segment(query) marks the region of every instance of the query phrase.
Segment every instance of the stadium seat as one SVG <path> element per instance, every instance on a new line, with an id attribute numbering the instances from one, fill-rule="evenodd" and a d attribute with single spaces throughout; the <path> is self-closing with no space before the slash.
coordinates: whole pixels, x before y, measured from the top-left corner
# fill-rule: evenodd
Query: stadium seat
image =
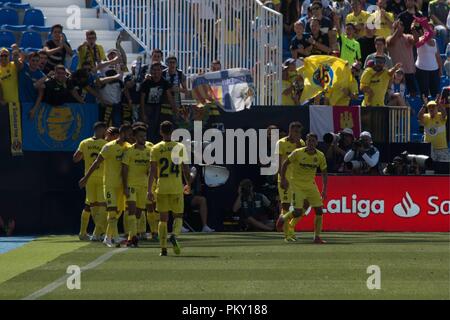
<path id="1" fill-rule="evenodd" d="M 4 4 L 5 9 L 6 8 L 9 8 L 19 10 L 25 10 L 31 8 L 31 5 L 28 3 L 20 3 L 8 2 Z"/>
<path id="2" fill-rule="evenodd" d="M 27 9 L 25 12 L 23 24 L 30 26 L 45 26 L 45 19 L 42 11 L 38 9 Z"/>
<path id="3" fill-rule="evenodd" d="M 75 72 L 77 70 L 79 59 L 79 57 L 77 53 L 74 53 L 73 57 L 72 55 L 72 59 L 70 65 L 69 67 L 68 65 L 69 70 L 73 72 Z"/>
<path id="4" fill-rule="evenodd" d="M 445 87 L 450 85 L 450 77 L 445 75 L 441 77 L 440 87 L 440 91 Z"/>
<path id="5" fill-rule="evenodd" d="M 49 26 L 42 26 L 30 25 L 32 26 L 28 26 L 27 29 L 29 31 L 31 31 L 43 33 L 47 33 L 51 31 L 51 27 Z"/>
<path id="6" fill-rule="evenodd" d="M 13 33 L 9 31 L 0 31 L 0 48 L 3 47 L 10 48 L 15 42 L 16 44 L 16 39 Z"/>
<path id="7" fill-rule="evenodd" d="M 17 11 L 13 9 L 5 8 L 1 8 L 0 11 L 0 20 L 3 26 L 4 25 L 19 25 L 19 20 Z"/>
<path id="8" fill-rule="evenodd" d="M 20 47 L 24 49 L 35 49 L 40 50 L 42 47 L 42 40 L 40 34 L 35 32 L 31 32 L 27 31 L 28 32 L 23 32 L 22 38 L 20 42 Z"/>
<path id="9" fill-rule="evenodd" d="M 27 26 L 23 25 L 8 25 L 6 24 L 1 26 L 1 30 L 9 31 L 14 32 L 20 32 L 27 31 Z"/>
<path id="10" fill-rule="evenodd" d="M 21 0 L 0 0 L 0 6 L 3 5 L 4 5 L 8 3 L 20 4 L 21 2 Z"/>

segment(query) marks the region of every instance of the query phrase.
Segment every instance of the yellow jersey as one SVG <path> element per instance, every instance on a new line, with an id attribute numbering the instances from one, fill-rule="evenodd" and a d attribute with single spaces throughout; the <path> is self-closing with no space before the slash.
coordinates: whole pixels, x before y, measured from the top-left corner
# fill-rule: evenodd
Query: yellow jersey
<path id="1" fill-rule="evenodd" d="M 18 80 L 18 72 L 17 67 L 14 62 L 9 62 L 6 67 L 0 67 L 0 82 L 2 87 L 3 97 L 4 101 L 8 103 L 19 103 Z"/>
<path id="2" fill-rule="evenodd" d="M 366 87 L 370 87 L 373 92 L 372 98 L 370 101 L 366 93 L 361 106 L 385 106 L 385 97 L 391 78 L 388 71 L 384 70 L 379 73 L 375 72 L 372 68 L 367 68 L 363 73 L 361 77 L 360 86 L 361 88 Z"/>
<path id="3" fill-rule="evenodd" d="M 183 193 L 182 163 L 187 163 L 187 153 L 183 144 L 173 141 L 167 142 L 162 140 L 161 142 L 153 146 L 151 153 L 151 162 L 155 162 L 157 166 L 158 177 L 156 189 L 156 194 L 178 194 Z"/>
<path id="4" fill-rule="evenodd" d="M 288 181 L 298 186 L 303 187 L 307 186 L 311 183 L 315 183 L 315 176 L 319 168 L 322 172 L 327 169 L 327 165 L 325 156 L 322 152 L 316 149 L 316 152 L 312 155 L 306 152 L 306 146 L 295 150 L 290 154 L 288 158 L 290 162 L 290 167 L 292 167 L 292 180 Z"/>
<path id="5" fill-rule="evenodd" d="M 85 175 L 93 163 L 96 159 L 103 147 L 107 142 L 106 140 L 102 139 L 96 139 L 93 137 L 84 140 L 80 142 L 79 146 L 77 151 L 80 151 L 83 155 L 84 164 L 85 168 Z M 95 178 L 102 179 L 103 175 L 103 171 L 104 167 L 102 162 L 100 167 L 95 170 L 91 177 L 91 178 Z"/>
<path id="6" fill-rule="evenodd" d="M 444 149 L 448 149 L 447 141 L 446 128 L 446 124 L 447 116 L 443 120 L 441 112 L 438 112 L 436 116 L 432 119 L 429 113 L 424 114 L 423 118 L 423 122 L 425 134 L 425 142 L 431 143 L 432 147 L 437 150 Z"/>
<path id="7" fill-rule="evenodd" d="M 335 83 L 326 93 L 325 95 L 329 100 L 329 104 L 332 106 L 349 106 L 350 104 L 351 97 L 343 92 L 344 87 L 345 88 L 349 89 L 352 94 L 357 95 L 359 91 L 358 90 L 358 84 L 355 78 L 351 76 L 350 80 Z"/>
<path id="8" fill-rule="evenodd" d="M 125 151 L 122 161 L 122 163 L 128 166 L 128 185 L 135 187 L 148 187 L 148 177 L 150 165 L 150 158 L 151 148 L 145 147 L 142 149 L 137 148 L 137 144 L 135 144 Z"/>
<path id="9" fill-rule="evenodd" d="M 346 24 L 351 23 L 355 25 L 356 26 L 360 25 L 359 26 L 363 25 L 361 29 L 357 33 L 357 38 L 365 36 L 365 26 L 370 14 L 364 10 L 363 9 L 357 17 L 353 12 L 347 15 L 345 22 Z"/>
<path id="10" fill-rule="evenodd" d="M 104 160 L 104 170 L 103 181 L 105 186 L 114 188 L 122 186 L 121 172 L 122 160 L 124 154 L 127 149 L 132 146 L 127 142 L 121 145 L 115 140 L 104 145 L 100 153 Z"/>
<path id="11" fill-rule="evenodd" d="M 386 38 L 391 35 L 391 26 L 394 21 L 394 17 L 393 13 L 387 12 L 385 12 L 385 14 L 384 18 L 381 18 L 381 11 L 377 10 L 378 11 L 373 12 L 370 16 L 368 23 L 375 28 L 375 36 L 378 37 L 382 37 Z"/>
<path id="12" fill-rule="evenodd" d="M 291 142 L 288 138 L 289 137 L 286 137 L 281 139 L 277 142 L 276 149 L 276 154 L 281 156 L 282 161 L 285 161 L 292 152 L 297 149 L 305 146 L 305 142 L 301 139 L 299 141 L 295 142 Z M 285 177 L 290 178 L 292 174 L 292 171 L 291 166 L 289 166 Z M 279 174 L 278 177 L 278 181 L 281 181 L 281 178 Z M 281 166 L 282 164 L 283 163 L 278 164 Z"/>

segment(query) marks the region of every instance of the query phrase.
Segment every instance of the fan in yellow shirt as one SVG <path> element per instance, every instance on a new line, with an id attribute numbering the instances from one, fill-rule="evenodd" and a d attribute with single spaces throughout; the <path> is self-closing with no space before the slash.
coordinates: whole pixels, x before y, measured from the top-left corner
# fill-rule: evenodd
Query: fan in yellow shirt
<path id="1" fill-rule="evenodd" d="M 359 91 L 358 88 L 358 84 L 353 74 L 357 72 L 360 67 L 358 62 L 354 62 L 352 66 L 352 75 L 350 75 L 349 79 L 343 79 L 337 82 L 330 88 L 326 91 L 325 96 L 325 104 L 333 106 L 349 106 L 352 99 L 357 99 Z"/>
<path id="2" fill-rule="evenodd" d="M 305 146 L 304 142 L 301 138 L 301 132 L 303 127 L 300 122 L 292 122 L 289 126 L 289 133 L 287 137 L 281 139 L 277 142 L 276 149 L 276 154 L 278 154 L 279 163 L 278 186 L 278 190 L 281 207 L 280 215 L 286 214 L 289 210 L 292 203 L 292 193 L 290 188 L 285 189 L 281 188 L 280 182 L 281 182 L 280 170 L 283 163 L 294 150 Z M 295 232 L 295 227 L 301 217 L 291 219 L 286 225 L 289 227 L 289 232 L 284 241 L 296 241 Z M 293 174 L 291 169 L 285 174 L 289 177 Z"/>
<path id="3" fill-rule="evenodd" d="M 432 149 L 431 156 L 434 161 L 440 161 L 445 162 L 449 161 L 449 153 L 447 141 L 446 123 L 447 119 L 447 112 L 444 106 L 440 103 L 438 104 L 434 101 L 430 101 L 427 103 L 428 113 L 424 113 L 426 108 L 422 107 L 418 115 L 419 122 L 424 126 L 425 136 L 425 142 L 431 143 Z"/>
<path id="4" fill-rule="evenodd" d="M 351 23 L 356 26 L 356 38 L 364 37 L 365 35 L 365 27 L 366 23 L 370 16 L 370 14 L 362 9 L 361 0 L 353 0 L 351 1 L 352 11 L 354 11 L 346 16 L 345 22 L 346 24 Z"/>
<path id="5" fill-rule="evenodd" d="M 361 106 L 385 106 L 385 97 L 391 79 L 396 70 L 400 69 L 402 65 L 398 63 L 392 68 L 388 70 L 385 69 L 385 58 L 381 56 L 375 56 L 375 66 L 366 68 L 361 77 L 360 86 L 361 91 L 364 93 L 364 99 Z"/>
<path id="6" fill-rule="evenodd" d="M 118 238 L 117 222 L 120 215 L 118 214 L 124 210 L 124 196 L 121 171 L 123 154 L 131 146 L 127 141 L 131 141 L 132 131 L 132 127 L 128 124 L 124 124 L 119 129 L 119 138 L 104 145 L 99 155 L 83 178 L 79 182 L 80 187 L 84 187 L 87 183 L 90 177 L 104 160 L 104 173 L 103 177 L 104 191 L 107 204 L 107 223 L 106 236 L 104 242 L 108 247 L 113 247 L 113 237 Z"/>
<path id="7" fill-rule="evenodd" d="M 293 198 L 294 211 L 280 216 L 277 221 L 277 230 L 283 230 L 286 237 L 289 231 L 285 223 L 294 217 L 299 217 L 304 215 L 303 208 L 304 201 L 307 200 L 311 206 L 315 209 L 315 214 L 314 243 L 325 243 L 320 236 L 322 228 L 323 201 L 326 197 L 327 187 L 327 168 L 326 159 L 323 153 L 316 149 L 318 143 L 318 139 L 317 135 L 313 133 L 308 133 L 306 141 L 306 147 L 297 149 L 290 154 L 288 158 L 283 164 L 281 170 L 281 187 L 286 190 L 291 187 Z M 322 195 L 319 191 L 315 181 L 317 169 L 320 169 L 323 180 L 323 184 Z M 287 175 L 288 169 L 292 165 L 292 172 L 290 177 Z"/>
<path id="8" fill-rule="evenodd" d="M 126 150 L 122 159 L 122 179 L 124 191 L 127 201 L 127 207 L 126 214 L 128 217 L 128 229 L 129 229 L 127 245 L 129 247 L 137 247 L 138 243 L 137 231 L 138 227 L 137 220 L 141 218 L 142 212 L 146 210 L 148 179 L 148 175 L 150 167 L 150 149 L 146 147 L 147 129 L 144 127 L 133 127 L 133 132 L 136 143 L 128 149 Z"/>
<path id="9" fill-rule="evenodd" d="M 190 193 L 190 170 L 187 161 L 187 152 L 183 144 L 171 140 L 171 136 L 173 131 L 173 124 L 169 121 L 163 121 L 160 126 L 160 133 L 164 140 L 154 146 L 151 153 L 151 164 L 148 187 L 148 198 L 151 202 L 154 200 L 153 187 L 153 183 L 157 178 L 156 197 L 156 209 L 160 214 L 160 221 L 158 227 L 161 249 L 161 256 L 167 256 L 167 224 L 169 212 L 171 212 L 174 218 L 172 234 L 170 238 L 175 254 L 180 254 L 180 248 L 177 239 L 177 237 L 181 232 L 183 222 L 184 202 L 183 190 Z M 183 176 L 187 185 L 183 189 Z"/>
<path id="10" fill-rule="evenodd" d="M 88 240 L 87 228 L 91 214 L 95 224 L 95 228 L 91 240 L 95 241 L 99 241 L 102 234 L 104 234 L 106 230 L 106 204 L 103 189 L 103 165 L 100 165 L 99 168 L 94 171 L 86 185 L 86 194 L 85 207 L 82 212 L 80 230 L 79 236 L 80 240 Z M 73 161 L 77 163 L 84 159 L 85 175 L 93 163 L 100 153 L 101 150 L 107 142 L 104 138 L 106 130 L 106 124 L 103 122 L 98 122 L 94 124 L 94 136 L 86 139 L 81 142 L 73 157 Z"/>
<path id="11" fill-rule="evenodd" d="M 392 31 L 392 26 L 394 21 L 394 17 L 393 13 L 386 11 L 386 0 L 377 0 L 377 10 L 372 13 L 369 17 L 366 23 L 370 29 L 375 29 L 375 37 L 384 37 L 385 39 L 391 35 Z"/>

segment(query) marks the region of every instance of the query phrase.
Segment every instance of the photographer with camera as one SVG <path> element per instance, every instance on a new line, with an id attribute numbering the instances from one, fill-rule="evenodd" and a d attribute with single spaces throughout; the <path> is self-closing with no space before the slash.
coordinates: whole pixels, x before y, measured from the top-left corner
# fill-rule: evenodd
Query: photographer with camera
<path id="1" fill-rule="evenodd" d="M 235 201 L 232 209 L 234 213 L 240 213 L 240 215 L 250 229 L 258 231 L 274 231 L 275 226 L 273 222 L 268 221 L 267 212 L 270 205 L 269 199 L 263 194 L 254 192 L 253 182 L 249 179 L 245 179 L 241 181 L 238 190 L 238 196 Z"/>
<path id="2" fill-rule="evenodd" d="M 323 151 L 326 157 L 327 165 L 330 173 L 340 173 L 344 172 L 344 157 L 349 150 L 351 150 L 353 144 L 354 138 L 353 130 L 349 128 L 346 128 L 337 134 L 333 133 L 329 133 L 325 134 L 323 138 L 325 145 L 325 147 Z"/>
<path id="3" fill-rule="evenodd" d="M 360 139 L 353 142 L 352 149 L 345 154 L 344 160 L 346 167 L 351 170 L 353 174 L 378 174 L 379 152 L 377 148 L 372 145 L 372 138 L 370 132 L 365 131 L 360 134 Z"/>
<path id="4" fill-rule="evenodd" d="M 420 160 L 424 166 L 429 164 L 427 161 L 421 161 L 421 158 L 427 158 L 423 156 L 410 155 L 405 150 L 401 155 L 394 158 L 392 163 L 389 163 L 385 169 L 383 169 L 383 174 L 386 175 L 398 176 L 415 175 L 420 175 Z"/>

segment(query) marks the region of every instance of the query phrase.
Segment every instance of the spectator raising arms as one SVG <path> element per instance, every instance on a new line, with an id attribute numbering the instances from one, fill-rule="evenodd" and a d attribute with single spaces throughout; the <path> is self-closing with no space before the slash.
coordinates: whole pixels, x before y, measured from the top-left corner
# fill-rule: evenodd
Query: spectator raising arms
<path id="1" fill-rule="evenodd" d="M 401 64 L 397 64 L 392 68 L 388 70 L 385 67 L 385 58 L 381 56 L 377 56 L 375 59 L 375 63 L 373 67 L 366 68 L 361 77 L 360 89 L 364 94 L 364 99 L 361 106 L 385 106 L 385 97 L 390 82 L 393 74 L 401 67 Z"/>
<path id="2" fill-rule="evenodd" d="M 370 15 L 366 11 L 362 10 L 361 0 L 352 0 L 351 3 L 352 11 L 345 19 L 345 23 L 351 23 L 355 25 L 356 30 L 355 35 L 357 39 L 358 39 L 366 35 L 365 28 L 368 19 Z"/>
<path id="3" fill-rule="evenodd" d="M 79 60 L 78 69 L 82 68 L 83 62 L 87 61 L 90 63 L 92 70 L 97 70 L 97 66 L 101 61 L 105 61 L 106 57 L 104 49 L 101 45 L 97 44 L 96 45 L 97 37 L 95 30 L 90 30 L 86 32 L 86 40 L 78 49 Z"/>
<path id="4" fill-rule="evenodd" d="M 355 62 L 361 61 L 361 51 L 359 42 L 354 37 L 356 29 L 352 23 L 346 23 L 346 34 L 339 34 L 340 50 L 340 55 L 341 59 L 348 61 L 349 65 L 351 65 Z"/>
<path id="5" fill-rule="evenodd" d="M 71 47 L 63 33 L 63 25 L 58 24 L 51 27 L 51 39 L 46 42 L 44 46 L 43 51 L 48 55 L 48 60 L 43 70 L 46 75 L 51 71 L 55 69 L 55 66 L 60 64 L 64 66 L 65 62 L 66 56 L 72 56 L 73 52 Z"/>

